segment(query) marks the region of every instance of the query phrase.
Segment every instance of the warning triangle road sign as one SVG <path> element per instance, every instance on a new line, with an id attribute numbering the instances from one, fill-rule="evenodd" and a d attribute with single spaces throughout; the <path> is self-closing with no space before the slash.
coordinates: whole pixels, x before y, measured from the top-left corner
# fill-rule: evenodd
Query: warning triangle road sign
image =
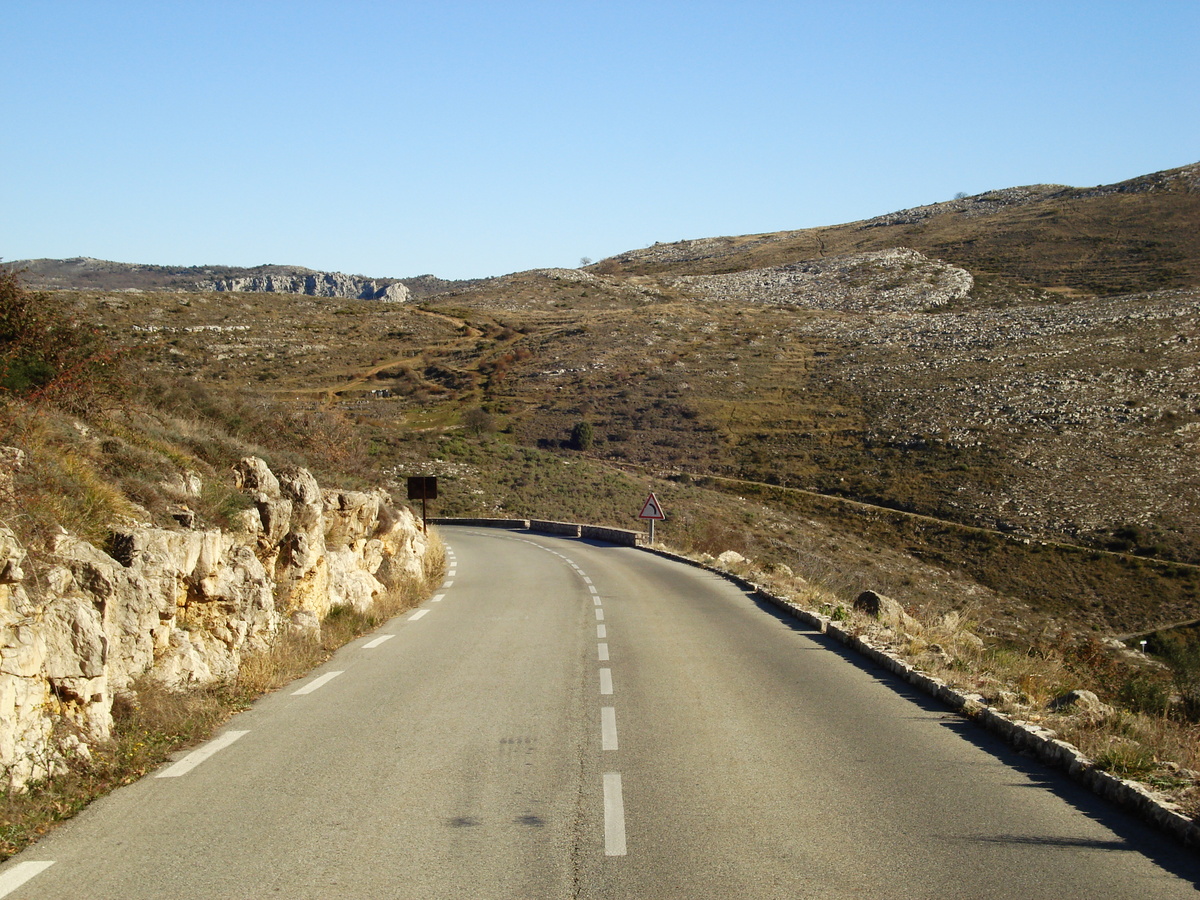
<path id="1" fill-rule="evenodd" d="M 659 520 L 665 520 L 665 515 L 662 510 L 661 504 L 655 494 L 652 492 L 647 499 L 638 517 L 642 519 Z"/>

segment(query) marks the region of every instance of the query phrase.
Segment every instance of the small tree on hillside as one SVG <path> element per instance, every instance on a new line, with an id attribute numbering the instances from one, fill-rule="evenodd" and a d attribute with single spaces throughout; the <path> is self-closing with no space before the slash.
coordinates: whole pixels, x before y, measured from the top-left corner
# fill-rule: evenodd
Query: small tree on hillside
<path id="1" fill-rule="evenodd" d="M 463 415 L 462 422 L 467 431 L 475 435 L 481 435 L 495 431 L 495 421 L 492 415 L 481 407 L 476 407 L 469 410 Z"/>
<path id="2" fill-rule="evenodd" d="M 588 421 L 582 421 L 573 426 L 570 443 L 572 447 L 577 450 L 587 450 L 591 448 L 594 442 L 594 433 L 593 426 Z"/>

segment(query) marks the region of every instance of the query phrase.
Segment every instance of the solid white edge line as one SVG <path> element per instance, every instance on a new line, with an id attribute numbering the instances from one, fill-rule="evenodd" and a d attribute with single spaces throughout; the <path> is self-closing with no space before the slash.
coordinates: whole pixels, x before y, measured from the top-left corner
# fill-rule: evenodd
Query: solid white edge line
<path id="1" fill-rule="evenodd" d="M 613 695 L 613 686 L 611 668 L 602 668 L 599 670 L 600 682 L 600 693 L 603 695 Z"/>
<path id="2" fill-rule="evenodd" d="M 362 649 L 373 649 L 381 645 L 395 636 L 394 634 L 385 634 L 387 635 L 382 635 L 372 640 L 364 645 Z"/>
<path id="3" fill-rule="evenodd" d="M 155 776 L 159 778 L 178 777 L 186 774 L 220 750 L 224 749 L 249 732 L 244 730 L 238 731 L 228 731 L 189 754 L 163 771 Z"/>
<path id="4" fill-rule="evenodd" d="M 603 777 L 605 849 L 605 856 L 625 856 L 627 852 L 622 785 L 620 773 L 605 773 Z"/>
<path id="5" fill-rule="evenodd" d="M 6 896 L 43 871 L 53 865 L 55 861 L 28 861 L 17 864 L 0 875 L 0 897 Z"/>
<path id="6" fill-rule="evenodd" d="M 598 661 L 609 661 L 609 648 L 607 643 L 600 643 L 597 645 Z"/>
<path id="7" fill-rule="evenodd" d="M 409 618 L 408 621 L 414 621 L 418 620 L 428 614 L 430 610 L 426 609 L 416 610 Z"/>
<path id="8" fill-rule="evenodd" d="M 618 750 L 618 746 L 615 711 L 615 707 L 602 707 L 601 714 L 602 748 L 605 751 L 614 751 Z"/>
<path id="9" fill-rule="evenodd" d="M 323 686 L 334 678 L 344 673 L 341 671 L 333 671 L 320 676 L 303 687 L 293 692 L 291 696 L 309 694 Z"/>

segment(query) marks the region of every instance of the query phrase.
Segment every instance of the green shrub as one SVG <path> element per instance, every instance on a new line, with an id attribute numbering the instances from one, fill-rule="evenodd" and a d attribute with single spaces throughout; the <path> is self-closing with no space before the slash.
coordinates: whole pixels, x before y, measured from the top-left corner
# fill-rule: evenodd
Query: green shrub
<path id="1" fill-rule="evenodd" d="M 1126 739 L 1115 739 L 1095 756 L 1095 763 L 1098 768 L 1124 778 L 1142 778 L 1157 768 L 1157 762 L 1152 751 L 1137 741 Z"/>
<path id="2" fill-rule="evenodd" d="M 119 354 L 98 331 L 76 322 L 51 294 L 26 291 L 16 270 L 0 266 L 0 393 L 31 399 L 50 400 L 72 412 L 81 413 L 93 409 L 98 399 L 119 392 L 120 383 L 118 378 Z"/>
<path id="3" fill-rule="evenodd" d="M 1161 679 L 1147 673 L 1138 673 L 1128 678 L 1120 688 L 1117 697 L 1120 703 L 1129 710 L 1152 715 L 1162 715 L 1169 711 L 1171 704 L 1169 688 Z"/>

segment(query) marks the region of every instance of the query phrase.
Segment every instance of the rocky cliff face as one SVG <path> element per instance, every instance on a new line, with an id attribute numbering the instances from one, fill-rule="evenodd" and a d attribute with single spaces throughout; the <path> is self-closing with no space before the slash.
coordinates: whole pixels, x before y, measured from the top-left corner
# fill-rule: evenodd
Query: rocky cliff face
<path id="1" fill-rule="evenodd" d="M 364 611 L 384 592 L 408 580 L 423 580 L 431 566 L 428 542 L 410 511 L 392 508 L 387 494 L 322 490 L 307 470 L 291 469 L 274 474 L 261 459 L 247 458 L 235 469 L 239 486 L 253 501 L 236 533 L 134 527 L 115 534 L 110 554 L 63 532 L 53 546 L 50 570 L 40 585 L 29 584 L 22 569 L 24 553 L 11 531 L 0 525 L 0 766 L 13 786 L 46 775 L 67 752 L 87 753 L 87 743 L 108 738 L 112 725 L 112 702 L 144 674 L 175 687 L 217 682 L 235 677 L 244 654 L 268 647 L 284 628 L 316 629 L 332 608 L 348 605 Z"/>
<path id="2" fill-rule="evenodd" d="M 409 299 L 409 291 L 401 282 L 383 283 L 336 273 L 313 272 L 305 274 L 265 274 L 200 281 L 195 284 L 195 289 L 202 291 L 228 291 L 293 293 L 311 296 L 382 300 L 386 302 L 403 302 Z"/>

